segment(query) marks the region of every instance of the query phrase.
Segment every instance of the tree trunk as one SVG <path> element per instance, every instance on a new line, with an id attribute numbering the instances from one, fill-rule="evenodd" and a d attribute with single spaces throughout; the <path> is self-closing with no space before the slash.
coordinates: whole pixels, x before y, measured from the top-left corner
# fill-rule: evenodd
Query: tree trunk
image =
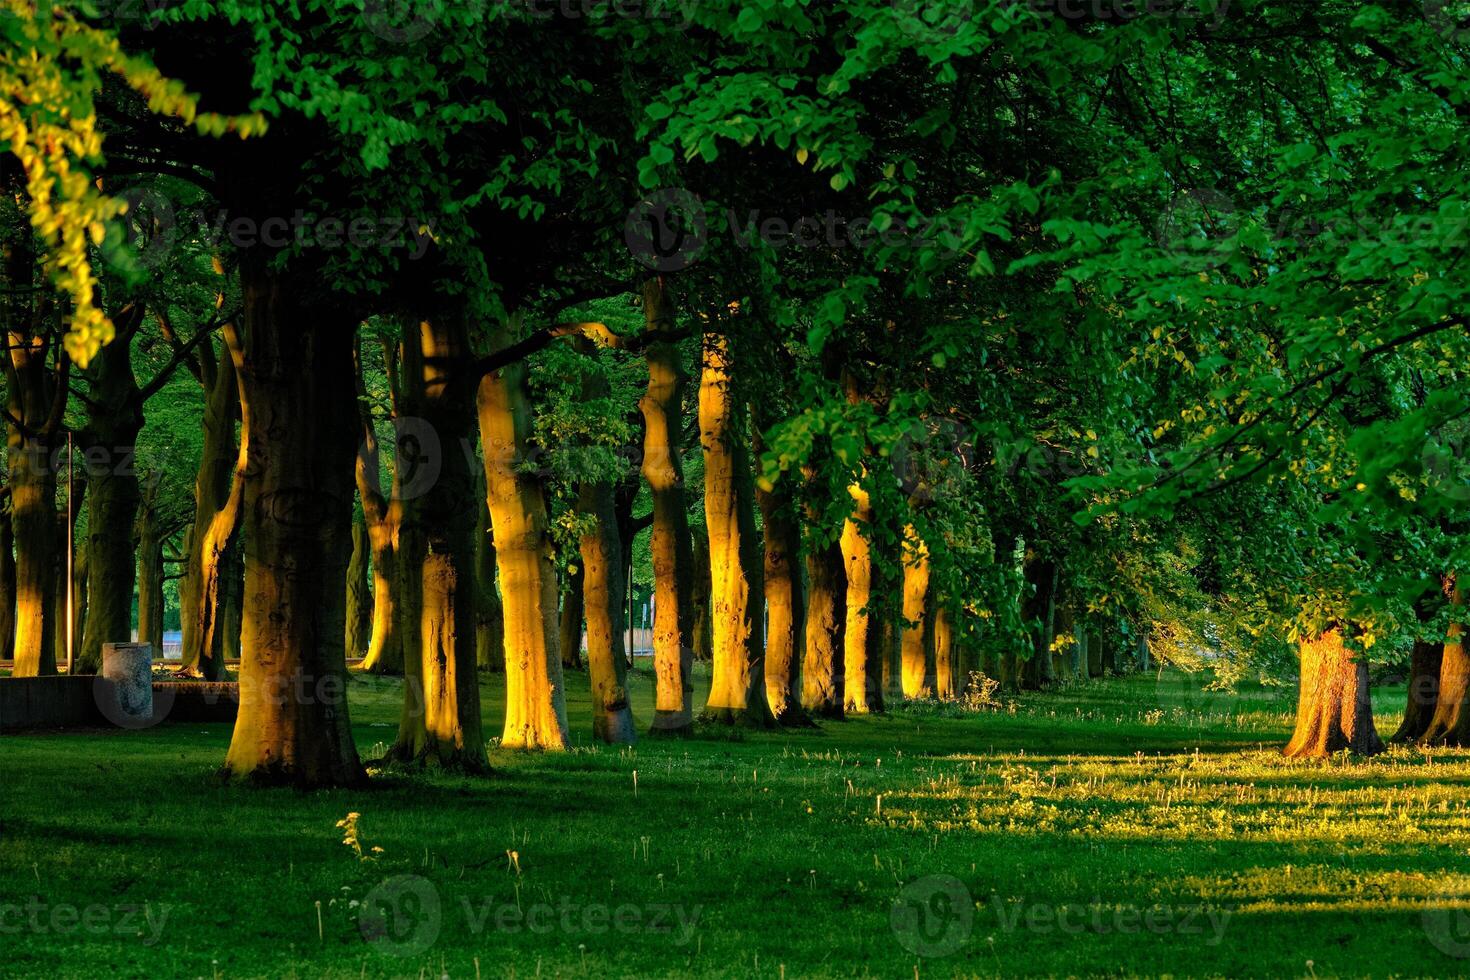
<path id="1" fill-rule="evenodd" d="M 793 505 L 788 484 L 782 482 L 771 491 L 757 490 L 757 498 L 763 518 L 764 548 L 763 582 L 767 617 L 764 680 L 766 697 L 772 715 L 780 725 L 801 725 L 809 723 L 802 709 L 799 681 L 800 655 L 804 639 L 806 610 L 800 568 L 800 528 L 794 518 Z"/>
<path id="2" fill-rule="evenodd" d="M 706 715 L 712 721 L 763 726 L 773 721 L 765 697 L 763 652 L 762 577 L 754 519 L 753 481 L 740 398 L 733 392 L 735 369 L 728 336 L 709 332 L 704 336 L 703 363 L 699 395 L 700 432 L 705 464 L 705 509 L 709 540 L 711 580 L 712 676 Z"/>
<path id="3" fill-rule="evenodd" d="M 1300 643 L 1301 673 L 1296 730 L 1284 752 L 1287 757 L 1323 757 L 1345 748 L 1364 756 L 1382 752 L 1384 746 L 1375 729 L 1371 708 L 1367 662 L 1346 649 L 1339 629 L 1332 629 L 1312 639 L 1305 639 Z"/>
<path id="4" fill-rule="evenodd" d="M 695 569 L 692 597 L 694 625 L 693 659 L 701 663 L 710 663 L 712 659 L 711 585 L 708 529 L 701 525 L 691 528 L 691 551 Z"/>
<path id="5" fill-rule="evenodd" d="M 52 458 L 54 440 L 8 425 L 9 480 L 16 569 L 14 654 L 13 677 L 53 675 L 57 672 L 55 636 L 58 573 L 56 495 L 57 481 Z M 20 407 L 14 393 L 16 375 L 35 373 L 31 364 L 12 372 L 11 415 Z M 11 333 L 12 359 L 26 352 L 26 339 Z M 29 389 L 40 387 L 32 377 Z M 27 428 L 36 420 L 32 412 Z"/>
<path id="6" fill-rule="evenodd" d="M 902 607 L 901 674 L 902 694 L 906 699 L 934 697 L 933 669 L 929 662 L 929 647 L 926 634 L 926 618 L 930 573 L 927 547 L 912 525 L 904 528 L 902 583 Z"/>
<path id="7" fill-rule="evenodd" d="M 347 573 L 346 652 L 348 660 L 360 660 L 365 657 L 368 651 L 372 627 L 372 603 L 369 581 L 369 568 L 371 551 L 365 520 L 359 517 L 354 519 L 352 527 L 352 550 Z"/>
<path id="8" fill-rule="evenodd" d="M 334 319 L 331 309 L 307 310 L 294 305 L 290 287 L 247 255 L 243 261 L 243 331 L 225 327 L 239 380 L 242 429 L 239 473 L 244 516 L 245 578 L 239 712 L 225 766 L 226 775 L 261 782 L 289 782 L 304 787 L 360 784 L 366 779 L 352 737 L 346 693 L 345 649 L 345 580 L 351 545 L 352 484 L 356 418 L 350 320 Z M 217 514 L 204 553 L 218 556 L 227 537 Z M 206 595 L 202 608 L 211 608 L 213 597 Z"/>
<path id="9" fill-rule="evenodd" d="M 433 477 L 403 496 L 396 552 L 401 599 L 399 631 L 405 668 L 404 703 L 397 740 L 387 756 L 392 762 L 475 773 L 488 770 L 481 720 L 474 628 L 474 559 L 472 530 L 476 521 L 476 483 L 469 458 L 462 450 L 472 426 L 471 386 L 452 375 L 470 361 L 467 329 L 462 316 L 452 313 L 405 327 L 403 366 L 403 404 L 408 415 L 425 428 L 417 439 L 427 465 L 437 467 Z"/>
<path id="10" fill-rule="evenodd" d="M 626 684 L 627 656 L 624 641 L 626 586 L 619 529 L 614 511 L 612 485 L 606 481 L 586 481 L 581 485 L 577 510 L 592 519 L 593 525 L 579 538 L 588 645 L 588 671 L 592 694 L 593 735 L 608 744 L 630 744 L 636 741 L 636 732 Z"/>
<path id="11" fill-rule="evenodd" d="M 7 660 L 12 658 L 15 636 L 16 602 L 16 568 L 13 530 L 11 522 L 11 511 L 7 505 L 0 513 L 0 659 Z"/>
<path id="12" fill-rule="evenodd" d="M 841 719 L 844 715 L 844 684 L 845 660 L 844 639 L 847 587 L 841 543 L 833 542 L 809 548 L 806 556 L 809 590 L 804 634 L 805 644 L 802 668 L 802 705 L 812 715 Z M 815 508 L 809 508 L 809 519 L 815 516 Z"/>
<path id="13" fill-rule="evenodd" d="M 152 644 L 156 661 L 163 659 L 164 572 L 163 533 L 157 512 L 151 503 L 146 506 L 140 522 L 137 587 L 138 595 L 138 642 Z"/>
<path id="14" fill-rule="evenodd" d="M 506 683 L 506 712 L 502 747 L 561 750 L 569 746 L 557 625 L 557 586 L 543 485 L 539 474 L 519 472 L 517 465 L 528 451 L 533 426 L 523 365 L 514 364 L 486 376 L 479 384 L 478 404 L 488 503 L 492 521 L 505 621 Z M 494 331 L 497 347 L 509 346 L 520 323 L 518 315 Z"/>
<path id="15" fill-rule="evenodd" d="M 1405 713 L 1402 723 L 1389 741 L 1396 743 L 1413 743 L 1424 737 L 1429 730 L 1436 709 L 1445 643 L 1416 639 L 1413 644 Z"/>
<path id="16" fill-rule="evenodd" d="M 391 479 L 391 498 L 383 493 L 381 478 L 381 452 L 375 423 L 367 398 L 359 347 L 355 355 L 361 440 L 355 470 L 355 480 L 367 527 L 371 553 L 373 606 L 371 631 L 366 655 L 359 666 L 362 671 L 382 675 L 401 675 L 404 671 L 404 656 L 400 637 L 398 538 L 402 507 L 400 487 L 401 463 L 395 456 Z M 393 344 L 384 343 L 384 359 L 395 416 L 399 414 L 398 356 Z"/>
<path id="17" fill-rule="evenodd" d="M 1022 686 L 1029 690 L 1039 690 L 1054 683 L 1056 679 L 1052 660 L 1051 647 L 1055 634 L 1055 593 L 1059 572 L 1055 562 L 1029 554 L 1025 572 L 1032 591 L 1025 605 L 1025 616 L 1032 630 L 1032 648 L 1022 672 Z"/>
<path id="18" fill-rule="evenodd" d="M 496 554 L 485 495 L 481 491 L 477 500 L 479 516 L 476 532 L 476 629 L 477 666 L 481 671 L 499 673 L 504 671 L 504 621 L 500 595 L 497 590 L 496 573 Z"/>
<path id="19" fill-rule="evenodd" d="M 206 387 L 201 458 L 195 484 L 195 518 L 185 544 L 186 562 L 180 592 L 182 640 L 180 672 L 212 680 L 226 679 L 223 617 L 225 560 L 240 523 L 243 488 L 238 486 L 240 454 L 235 445 L 235 422 L 240 406 L 239 380 L 227 345 L 221 350 L 217 364 L 202 375 Z M 201 364 L 211 363 L 209 358 L 201 358 Z"/>
<path id="20" fill-rule="evenodd" d="M 584 575 L 583 565 L 579 557 L 574 556 L 569 564 L 566 587 L 562 592 L 558 631 L 563 671 L 578 671 L 582 669 L 581 652 L 585 614 Z"/>
<path id="21" fill-rule="evenodd" d="M 935 600 L 929 616 L 931 627 L 929 631 L 934 669 L 934 696 L 943 701 L 955 700 L 956 694 L 956 669 L 952 612 L 947 601 Z"/>
<path id="22" fill-rule="evenodd" d="M 698 578 L 689 530 L 681 451 L 682 409 L 686 377 L 676 343 L 656 342 L 648 345 L 645 355 L 649 373 L 648 388 L 638 403 L 644 420 L 642 471 L 652 499 L 653 519 L 650 542 L 654 582 L 653 658 L 655 677 L 655 711 L 650 731 L 661 734 L 687 733 L 693 725 L 694 594 Z M 673 316 L 663 279 L 651 279 L 644 285 L 643 300 L 646 330 L 664 332 L 673 329 Z"/>
<path id="23" fill-rule="evenodd" d="M 863 714 L 883 710 L 882 664 L 885 653 L 880 624 L 873 610 L 877 607 L 872 588 L 873 570 L 871 546 L 867 536 L 872 522 L 872 513 L 867 492 L 856 484 L 849 489 L 854 499 L 854 512 L 845 520 L 840 545 L 844 561 L 846 584 L 844 638 L 844 713 Z"/>

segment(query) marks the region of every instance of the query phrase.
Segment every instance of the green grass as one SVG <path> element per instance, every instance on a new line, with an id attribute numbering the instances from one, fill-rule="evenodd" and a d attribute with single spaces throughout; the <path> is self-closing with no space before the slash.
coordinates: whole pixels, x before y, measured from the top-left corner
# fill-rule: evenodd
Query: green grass
<path id="1" fill-rule="evenodd" d="M 585 677 L 571 677 L 571 718 L 580 748 L 558 756 L 491 752 L 496 774 L 485 780 L 381 776 L 368 791 L 297 792 L 223 786 L 213 777 L 230 737 L 227 726 L 175 725 L 146 731 L 7 736 L 0 740 L 0 906 L 38 903 L 41 930 L 0 908 L 0 976 L 425 976 L 481 977 L 748 976 L 1158 975 L 1446 975 L 1470 968 L 1470 937 L 1455 931 L 1470 891 L 1470 753 L 1397 749 L 1377 760 L 1290 764 L 1277 755 L 1291 724 L 1289 692 L 1258 689 L 1222 698 L 1169 674 L 1092 683 L 976 715 L 928 706 L 791 733 L 726 733 L 624 749 L 590 747 Z M 354 686 L 356 736 L 365 753 L 394 735 L 396 693 L 379 685 Z M 375 890 L 399 902 L 388 940 L 365 941 L 359 904 Z M 58 935 L 50 916 L 92 906 L 93 928 Z M 335 824 L 357 811 L 361 844 L 377 857 L 360 862 Z M 1381 727 L 1391 732 L 1403 693 L 1378 691 Z M 498 684 L 484 689 L 488 731 L 498 731 Z M 648 675 L 637 676 L 639 719 L 650 717 Z M 533 931 L 513 918 L 540 905 L 551 909 Z M 599 928 L 598 910 L 621 910 L 624 929 Z M 404 894 L 378 888 L 401 875 L 418 876 Z M 925 903 L 916 911 L 892 913 L 899 894 Z M 438 913 L 415 904 L 425 893 L 438 900 Z"/>

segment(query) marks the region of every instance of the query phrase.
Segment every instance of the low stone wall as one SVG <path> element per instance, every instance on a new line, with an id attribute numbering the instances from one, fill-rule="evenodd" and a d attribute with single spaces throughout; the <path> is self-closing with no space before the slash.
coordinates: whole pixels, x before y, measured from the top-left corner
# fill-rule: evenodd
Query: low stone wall
<path id="1" fill-rule="evenodd" d="M 153 715 L 146 719 L 129 718 L 119 711 L 116 692 L 105 678 L 90 675 L 62 676 L 28 678 L 0 678 L 0 732 L 53 729 L 125 727 L 136 729 L 168 722 L 194 723 L 209 722 L 233 722 L 238 712 L 239 692 L 237 683 L 155 680 L 153 684 Z"/>

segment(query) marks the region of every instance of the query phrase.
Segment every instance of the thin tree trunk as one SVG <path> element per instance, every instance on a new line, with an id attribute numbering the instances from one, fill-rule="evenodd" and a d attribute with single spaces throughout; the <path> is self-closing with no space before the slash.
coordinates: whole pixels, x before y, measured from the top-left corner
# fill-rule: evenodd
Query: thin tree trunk
<path id="1" fill-rule="evenodd" d="M 872 513 L 867 492 L 855 484 L 849 489 L 854 501 L 854 512 L 844 522 L 840 545 L 844 560 L 846 585 L 844 635 L 844 713 L 863 714 L 883 710 L 882 664 L 885 653 L 880 624 L 874 610 L 877 604 L 873 592 L 873 561 L 868 535 L 872 522 Z"/>
<path id="2" fill-rule="evenodd" d="M 146 502 L 140 525 L 137 586 L 138 596 L 138 641 L 153 645 L 155 660 L 163 660 L 164 570 L 163 534 L 154 501 Z"/>
<path id="3" fill-rule="evenodd" d="M 352 527 L 352 549 L 347 576 L 346 651 L 348 660 L 360 660 L 367 655 L 372 629 L 372 601 L 369 580 L 369 568 L 371 551 L 365 519 L 356 517 Z"/>
<path id="4" fill-rule="evenodd" d="M 683 734 L 693 726 L 693 691 L 692 670 L 695 646 L 694 594 L 699 580 L 690 537 L 681 453 L 682 409 L 686 377 L 676 343 L 656 342 L 649 344 L 645 353 L 649 374 L 648 388 L 638 403 L 644 420 L 642 472 L 652 497 L 653 522 L 649 543 L 654 582 L 653 658 L 655 678 L 655 711 L 650 731 L 660 734 Z M 673 314 L 663 279 L 657 278 L 647 281 L 642 292 L 646 331 L 665 332 L 672 328 Z"/>
<path id="5" fill-rule="evenodd" d="M 12 659 L 15 637 L 16 599 L 16 568 L 14 542 L 10 508 L 6 506 L 0 513 L 0 659 L 7 660 Z"/>
<path id="6" fill-rule="evenodd" d="M 931 625 L 929 632 L 934 668 L 934 687 L 935 697 L 943 701 L 953 700 L 956 696 L 956 669 L 952 612 L 947 601 L 935 598 L 928 618 Z"/>
<path id="7" fill-rule="evenodd" d="M 691 552 L 695 568 L 692 595 L 694 626 L 693 659 L 701 663 L 710 663 L 713 657 L 711 615 L 711 581 L 708 532 L 704 525 L 691 528 Z"/>
<path id="8" fill-rule="evenodd" d="M 569 564 L 566 587 L 562 592 L 558 632 L 560 640 L 563 671 L 582 671 L 581 651 L 585 616 L 584 571 L 580 557 L 574 557 Z"/>
<path id="9" fill-rule="evenodd" d="M 1382 752 L 1384 746 L 1375 729 L 1371 708 L 1367 662 L 1346 648 L 1339 630 L 1333 629 L 1300 643 L 1301 677 L 1295 733 L 1283 753 L 1289 757 L 1323 757 L 1345 748 L 1364 756 Z"/>
<path id="10" fill-rule="evenodd" d="M 1059 570 L 1054 562 L 1038 556 L 1027 556 L 1026 577 L 1033 590 L 1025 606 L 1025 617 L 1032 626 L 1032 649 L 1022 673 L 1022 685 L 1029 690 L 1039 690 L 1054 683 L 1056 679 L 1050 647 L 1055 636 L 1055 593 Z"/>
<path id="11" fill-rule="evenodd" d="M 764 683 L 768 705 L 776 721 L 784 726 L 810 724 L 802 708 L 799 674 L 805 631 L 806 608 L 802 585 L 800 558 L 800 528 L 796 521 L 788 483 L 782 482 L 771 491 L 757 490 L 757 498 L 763 518 L 764 550 L 763 583 L 767 614 Z"/>
<path id="12" fill-rule="evenodd" d="M 933 669 L 929 662 L 929 645 L 926 634 L 926 618 L 930 575 L 928 549 L 911 524 L 904 528 L 902 584 L 901 683 L 904 698 L 926 698 L 934 696 Z"/>
<path id="13" fill-rule="evenodd" d="M 476 630 L 477 665 L 481 671 L 499 673 L 504 671 L 504 621 L 501 600 L 496 581 L 496 555 L 488 508 L 484 493 L 480 491 L 477 502 L 479 515 L 476 533 Z"/>
<path id="14" fill-rule="evenodd" d="M 506 680 L 506 712 L 502 746 L 508 748 L 564 750 L 569 742 L 557 626 L 557 586 L 543 486 L 539 474 L 518 472 L 517 464 L 528 453 L 533 421 L 525 386 L 525 367 L 516 363 L 481 379 L 477 395 L 486 479 L 486 491 L 495 540 L 505 622 Z M 495 330 L 496 347 L 509 346 L 519 325 L 518 315 Z"/>
<path id="15" fill-rule="evenodd" d="M 577 510 L 592 519 L 593 525 L 580 536 L 580 549 L 588 645 L 588 670 L 592 693 L 593 734 L 598 740 L 611 744 L 630 744 L 636 741 L 636 732 L 626 683 L 627 655 L 624 642 L 626 582 L 622 560 L 623 550 L 613 504 L 612 484 L 606 481 L 586 481 L 581 485 Z"/>
<path id="16" fill-rule="evenodd" d="M 226 775 L 261 782 L 289 782 L 305 787 L 360 784 L 366 779 L 351 732 L 346 690 L 345 637 L 345 580 L 351 545 L 353 459 L 356 425 L 351 322 L 334 320 L 332 310 L 298 308 L 288 285 L 246 255 L 243 273 L 243 331 L 225 327 L 240 385 L 242 428 L 238 491 L 231 494 L 231 509 L 243 497 L 245 580 L 239 712 L 225 766 Z M 212 532 L 209 539 L 219 546 L 229 536 Z"/>
<path id="17" fill-rule="evenodd" d="M 399 632 L 405 667 L 404 703 L 397 740 L 387 756 L 395 762 L 476 773 L 488 770 L 481 720 L 474 628 L 474 559 L 472 530 L 476 520 L 476 483 L 468 456 L 459 448 L 466 443 L 472 426 L 471 387 L 452 376 L 470 360 L 467 330 L 463 317 L 452 313 L 405 327 L 403 375 L 404 407 L 426 429 L 420 441 L 430 462 L 437 462 L 437 473 L 420 491 L 403 495 L 396 553 L 401 601 Z"/>
<path id="18" fill-rule="evenodd" d="M 355 469 L 355 480 L 368 531 L 371 559 L 373 604 L 372 623 L 367 653 L 359 667 L 365 672 L 383 675 L 401 675 L 404 670 L 404 658 L 399 629 L 399 564 L 396 553 L 402 507 L 400 487 L 401 462 L 395 458 L 392 472 L 391 499 L 383 493 L 381 481 L 381 454 L 375 423 L 368 403 L 359 345 L 355 352 L 361 442 Z M 384 360 L 395 417 L 399 415 L 398 356 L 393 344 L 384 343 Z"/>
<path id="19" fill-rule="evenodd" d="M 736 369 L 728 337 L 715 333 L 705 334 L 699 397 L 700 432 L 705 464 L 705 509 L 709 540 L 711 580 L 712 678 L 705 716 L 712 721 L 763 726 L 773 722 L 765 697 L 761 568 L 754 518 L 753 481 L 741 402 L 733 389 Z"/>
<path id="20" fill-rule="evenodd" d="M 181 673 L 197 675 L 207 680 L 223 680 L 226 675 L 223 618 L 225 560 L 240 523 L 239 505 L 244 495 L 237 485 L 239 453 L 235 445 L 235 420 L 239 412 L 239 384 L 230 350 L 223 344 L 218 361 L 200 375 L 206 390 L 201 458 L 195 484 L 195 519 L 186 541 L 184 578 L 180 582 L 181 618 Z M 200 366 L 213 362 L 204 356 Z"/>
<path id="21" fill-rule="evenodd" d="M 845 630 L 847 585 L 841 544 L 836 541 L 807 549 L 806 561 L 809 589 L 804 634 L 805 643 L 802 670 L 802 705 L 812 715 L 841 719 L 844 715 Z M 809 520 L 815 518 L 815 506 L 808 509 Z"/>

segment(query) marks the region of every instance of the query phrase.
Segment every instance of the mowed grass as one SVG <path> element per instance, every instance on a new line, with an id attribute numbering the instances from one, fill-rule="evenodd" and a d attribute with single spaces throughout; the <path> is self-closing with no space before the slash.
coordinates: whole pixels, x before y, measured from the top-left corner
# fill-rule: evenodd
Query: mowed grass
<path id="1" fill-rule="evenodd" d="M 305 793 L 221 785 L 214 775 L 229 741 L 228 726 L 170 725 L 154 729 L 0 737 L 0 976 L 411 977 L 1157 975 L 1451 975 L 1469 968 L 1470 936 L 1459 929 L 1470 886 L 1470 752 L 1399 750 L 1369 761 L 1286 762 L 1277 753 L 1291 726 L 1291 691 L 1257 689 L 1222 697 L 1169 673 L 1099 681 L 977 714 L 923 705 L 810 730 L 755 733 L 712 731 L 682 741 L 645 740 L 635 748 L 591 747 L 585 675 L 568 678 L 576 751 L 552 756 L 491 751 L 494 775 L 484 780 L 380 774 L 370 790 Z M 397 685 L 359 682 L 351 695 L 358 742 L 366 755 L 393 739 Z M 1381 727 L 1392 732 L 1403 693 L 1377 691 Z M 486 679 L 487 731 L 499 732 L 500 682 Z M 635 679 L 639 720 L 650 718 L 651 679 L 642 671 Z M 357 811 L 361 861 L 335 824 Z"/>

